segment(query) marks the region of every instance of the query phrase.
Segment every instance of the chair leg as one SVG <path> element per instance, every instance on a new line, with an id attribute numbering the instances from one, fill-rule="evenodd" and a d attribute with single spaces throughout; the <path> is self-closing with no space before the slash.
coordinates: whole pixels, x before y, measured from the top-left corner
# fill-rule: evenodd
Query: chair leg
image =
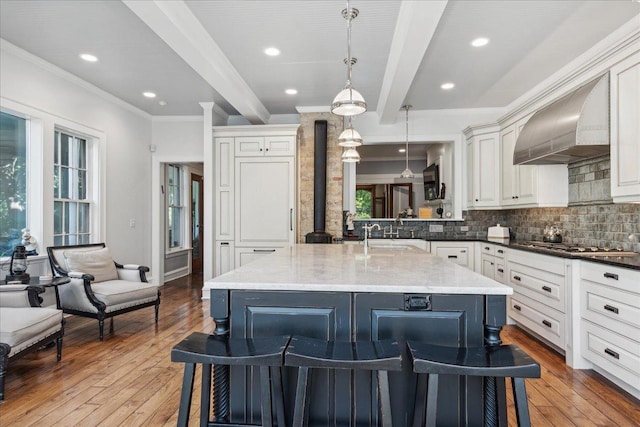
<path id="1" fill-rule="evenodd" d="M 57 359 L 57 361 L 59 361 L 61 360 L 62 352 L 62 345 L 63 339 L 62 337 L 58 337 L 56 340 Z"/>
<path id="2" fill-rule="evenodd" d="M 209 423 L 210 408 L 211 402 L 211 364 L 202 364 L 201 397 L 200 426 L 207 427 Z"/>
<path id="3" fill-rule="evenodd" d="M 261 397 L 261 405 L 262 427 L 273 427 L 272 411 L 271 388 L 271 382 L 269 368 L 268 366 L 260 366 L 260 375 Z"/>
<path id="4" fill-rule="evenodd" d="M 429 374 L 428 380 L 427 401 L 426 423 L 425 424 L 426 427 L 436 427 L 437 404 L 438 386 L 439 374 Z"/>
<path id="5" fill-rule="evenodd" d="M 112 316 L 110 319 L 110 328 L 109 330 L 112 335 L 114 332 L 114 319 Z"/>
<path id="6" fill-rule="evenodd" d="M 298 370 L 298 377 L 296 391 L 294 412 L 293 423 L 293 427 L 303 427 L 307 425 L 308 421 L 308 410 L 309 404 L 308 399 L 310 380 L 310 368 L 306 367 L 300 367 Z"/>
<path id="7" fill-rule="evenodd" d="M 104 319 L 98 319 L 99 323 L 99 340 L 102 341 L 103 341 L 104 335 Z"/>
<path id="8" fill-rule="evenodd" d="M 507 380 L 503 377 L 496 377 L 496 397 L 498 413 L 498 426 L 504 427 L 508 427 L 507 411 L 506 388 L 505 381 Z"/>
<path id="9" fill-rule="evenodd" d="M 159 310 L 160 300 L 158 299 L 155 305 L 155 322 L 157 325 L 158 321 L 159 315 Z"/>
<path id="10" fill-rule="evenodd" d="M 384 427 L 392 427 L 391 407 L 389 386 L 388 373 L 389 372 L 382 370 L 377 371 L 379 394 L 380 414 L 382 425 Z"/>
<path id="11" fill-rule="evenodd" d="M 427 390 L 427 374 L 417 374 L 417 379 L 413 418 L 413 422 L 412 427 L 418 427 L 424 425 L 424 419 L 426 410 Z"/>
<path id="12" fill-rule="evenodd" d="M 528 406 L 525 383 L 525 378 L 512 378 L 512 386 L 514 397 L 515 407 L 518 426 L 523 427 L 530 427 L 530 420 Z"/>
<path id="13" fill-rule="evenodd" d="M 195 363 L 185 363 L 184 373 L 181 394 L 177 426 L 180 427 L 187 427 L 189 421 L 190 409 L 192 398 L 194 377 L 195 373 Z"/>
<path id="14" fill-rule="evenodd" d="M 280 367 L 270 367 L 271 373 L 272 382 L 273 398 L 275 403 L 276 411 L 276 416 L 278 427 L 284 427 L 286 424 L 286 418 L 284 404 L 284 398 L 282 380 L 282 373 Z"/>
<path id="15" fill-rule="evenodd" d="M 5 379 L 6 369 L 8 362 L 8 356 L 11 348 L 8 344 L 4 343 L 0 343 L 0 401 L 4 401 L 4 397 Z"/>

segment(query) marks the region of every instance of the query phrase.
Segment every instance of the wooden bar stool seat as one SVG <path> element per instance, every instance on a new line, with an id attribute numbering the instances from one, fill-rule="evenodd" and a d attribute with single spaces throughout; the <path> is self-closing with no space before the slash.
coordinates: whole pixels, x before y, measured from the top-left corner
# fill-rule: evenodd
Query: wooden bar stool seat
<path id="1" fill-rule="evenodd" d="M 284 351 L 289 340 L 289 336 L 282 336 L 248 339 L 236 339 L 195 332 L 174 346 L 171 352 L 171 361 L 185 363 L 185 366 L 177 426 L 188 426 L 195 369 L 195 364 L 202 364 L 202 386 L 200 422 L 200 426 L 238 426 L 242 424 L 219 423 L 209 420 L 209 412 L 211 397 L 211 365 L 238 366 L 260 366 L 262 426 L 273 426 L 272 399 L 275 405 L 277 423 L 279 427 L 286 426 L 281 373 Z"/>
<path id="2" fill-rule="evenodd" d="M 293 337 L 289 343 L 285 352 L 285 366 L 298 367 L 298 376 L 295 401 L 293 427 L 299 427 L 308 425 L 310 395 L 311 369 L 316 368 L 362 370 L 377 371 L 380 412 L 383 426 L 391 426 L 391 409 L 388 376 L 387 371 L 398 371 L 402 369 L 402 359 L 400 345 L 394 340 L 368 341 L 328 341 L 304 337 Z"/>
<path id="3" fill-rule="evenodd" d="M 424 398 L 426 393 L 426 417 L 425 426 L 434 427 L 436 423 L 438 380 L 440 374 L 488 377 L 511 377 L 518 426 L 530 426 L 528 405 L 524 378 L 540 378 L 540 365 L 516 345 L 507 345 L 476 347 L 446 347 L 412 341 L 408 341 L 407 345 L 413 366 L 413 371 L 419 374 L 428 374 L 428 383 L 425 394 L 424 389 L 427 380 L 425 375 L 421 375 L 418 381 L 418 389 L 414 413 L 414 427 L 419 426 L 425 414 L 425 405 Z M 498 411 L 506 418 L 506 401 L 498 399 Z"/>

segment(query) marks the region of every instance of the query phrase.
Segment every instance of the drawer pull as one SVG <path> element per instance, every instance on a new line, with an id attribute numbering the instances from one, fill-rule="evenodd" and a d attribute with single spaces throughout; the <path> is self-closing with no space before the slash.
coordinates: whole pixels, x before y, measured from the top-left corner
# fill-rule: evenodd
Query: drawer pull
<path id="1" fill-rule="evenodd" d="M 484 247 L 485 250 L 489 251 L 490 249 L 490 247 Z"/>
<path id="2" fill-rule="evenodd" d="M 514 307 L 513 308 L 516 310 L 521 311 L 521 306 L 520 306 L 516 304 L 512 306 Z"/>
<path id="3" fill-rule="evenodd" d="M 542 286 L 542 290 L 546 291 L 547 292 L 552 292 L 552 291 L 551 287 L 547 286 Z"/>
<path id="4" fill-rule="evenodd" d="M 604 307 L 605 310 L 610 311 L 616 314 L 620 313 L 618 308 L 607 304 Z"/>
<path id="5" fill-rule="evenodd" d="M 514 277 L 513 275 L 513 280 L 520 281 L 521 281 L 521 277 L 516 275 Z"/>
<path id="6" fill-rule="evenodd" d="M 618 275 L 613 273 L 610 273 L 606 272 L 608 273 L 604 273 L 604 277 L 606 278 L 615 279 L 613 280 L 618 280 Z"/>
<path id="7" fill-rule="evenodd" d="M 459 252 L 463 253 L 466 253 L 466 250 L 462 250 Z"/>
<path id="8" fill-rule="evenodd" d="M 258 253 L 271 253 L 276 251 L 276 249 L 253 249 L 253 252 Z"/>
<path id="9" fill-rule="evenodd" d="M 496 251 L 501 254 L 505 252 L 504 251 L 500 249 Z"/>
<path id="10" fill-rule="evenodd" d="M 221 246 L 229 246 L 229 242 L 221 242 Z"/>
<path id="11" fill-rule="evenodd" d="M 451 258 L 456 259 L 458 258 L 457 255 L 448 255 L 448 258 L 453 259 Z"/>
<path id="12" fill-rule="evenodd" d="M 499 268 L 496 270 L 500 273 L 503 273 L 505 271 L 501 268 Z"/>
<path id="13" fill-rule="evenodd" d="M 619 353 L 616 352 L 608 348 L 605 348 L 604 352 L 609 355 L 615 358 L 615 359 L 619 359 L 620 357 Z"/>
<path id="14" fill-rule="evenodd" d="M 542 323 L 546 326 L 550 328 L 552 327 L 551 321 L 550 323 L 548 320 L 543 320 Z"/>

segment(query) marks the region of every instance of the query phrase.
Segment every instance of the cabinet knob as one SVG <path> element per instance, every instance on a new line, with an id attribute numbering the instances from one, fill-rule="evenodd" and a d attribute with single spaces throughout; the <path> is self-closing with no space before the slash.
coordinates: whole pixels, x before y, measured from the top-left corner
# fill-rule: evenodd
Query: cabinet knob
<path id="1" fill-rule="evenodd" d="M 475 199 L 476 202 L 480 201 L 478 200 L 480 199 Z"/>

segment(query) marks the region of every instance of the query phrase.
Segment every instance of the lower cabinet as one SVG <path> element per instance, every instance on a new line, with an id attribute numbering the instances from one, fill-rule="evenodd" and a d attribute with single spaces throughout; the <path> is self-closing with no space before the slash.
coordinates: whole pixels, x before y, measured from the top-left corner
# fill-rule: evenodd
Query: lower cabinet
<path id="1" fill-rule="evenodd" d="M 581 348 L 582 356 L 612 376 L 614 381 L 640 399 L 640 287 L 640 271 L 620 268 L 583 261 L 580 266 Z"/>
<path id="2" fill-rule="evenodd" d="M 234 269 L 234 241 L 216 241 L 215 248 L 215 256 L 214 275 L 217 276 L 225 273 Z"/>
<path id="3" fill-rule="evenodd" d="M 506 248 L 501 246 L 483 242 L 479 243 L 480 261 L 479 272 L 483 275 L 504 284 L 507 284 L 506 262 L 505 258 Z"/>
<path id="4" fill-rule="evenodd" d="M 277 247 L 235 247 L 235 268 L 238 268 L 263 256 L 272 254 L 276 251 Z"/>
<path id="5" fill-rule="evenodd" d="M 508 267 L 507 284 L 513 288 L 514 292 L 510 299 L 507 313 L 519 325 L 538 335 L 564 353 L 566 345 L 567 318 L 566 314 L 568 281 L 565 273 L 566 269 L 565 259 L 551 256 L 510 249 L 508 253 Z"/>
<path id="6" fill-rule="evenodd" d="M 474 242 L 446 241 L 431 241 L 431 253 L 473 270 L 474 270 Z"/>

